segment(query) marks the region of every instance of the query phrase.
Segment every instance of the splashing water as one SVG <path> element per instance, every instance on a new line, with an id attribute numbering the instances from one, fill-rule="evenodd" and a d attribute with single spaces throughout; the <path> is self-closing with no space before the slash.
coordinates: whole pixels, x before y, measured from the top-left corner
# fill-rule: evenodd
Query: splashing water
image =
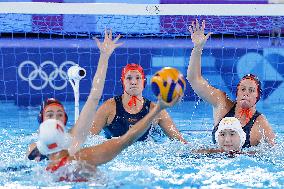
<path id="1" fill-rule="evenodd" d="M 44 161 L 39 163 L 27 160 L 26 155 L 27 145 L 36 140 L 37 124 L 36 119 L 37 109 L 33 108 L 18 108 L 11 104 L 5 105 L 5 109 L 9 109 L 13 113 L 7 113 L 5 117 L 1 117 L 0 138 L 0 185 L 9 188 L 27 188 L 48 186 L 52 187 L 75 188 L 97 187 L 112 188 L 116 188 L 120 187 L 127 188 L 199 188 L 203 187 L 212 188 L 281 188 L 284 184 L 284 164 L 282 160 L 284 156 L 284 133 L 281 124 L 284 120 L 277 114 L 277 110 L 266 109 L 265 113 L 271 121 L 273 127 L 277 135 L 277 145 L 270 149 L 265 143 L 251 149 L 259 152 L 255 156 L 240 155 L 234 158 L 229 158 L 221 154 L 208 156 L 195 154 L 191 152 L 194 149 L 214 147 L 211 142 L 211 133 L 203 130 L 211 130 L 213 123 L 211 110 L 203 103 L 192 103 L 184 102 L 179 105 L 169 110 L 178 128 L 183 131 L 182 133 L 189 143 L 188 145 L 184 145 L 177 141 L 172 141 L 163 135 L 158 135 L 158 140 L 153 139 L 146 142 L 137 142 L 125 150 L 112 161 L 104 165 L 100 166 L 96 172 L 92 174 L 89 182 L 83 183 L 61 182 L 54 182 L 54 176 L 45 171 L 46 162 Z M 107 139 L 102 136 L 89 137 L 85 145 L 87 146 L 101 143 Z M 194 111 L 196 113 L 190 117 L 188 116 Z M 203 131 L 197 132 L 198 129 Z M 198 108 L 194 107 L 198 104 Z"/>

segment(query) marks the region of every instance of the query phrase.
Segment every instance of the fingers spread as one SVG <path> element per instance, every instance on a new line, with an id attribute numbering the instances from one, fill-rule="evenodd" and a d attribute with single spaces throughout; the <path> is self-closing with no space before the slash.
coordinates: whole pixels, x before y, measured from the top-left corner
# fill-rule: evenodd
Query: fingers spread
<path id="1" fill-rule="evenodd" d="M 101 45 L 101 44 L 98 38 L 94 37 L 93 38 L 96 42 L 97 46 L 100 47 Z"/>
<path id="2" fill-rule="evenodd" d="M 212 34 L 214 33 L 211 32 L 209 32 L 205 37 L 206 41 L 211 35 Z"/>
<path id="3" fill-rule="evenodd" d="M 113 41 L 115 44 L 121 37 L 121 35 L 118 35 Z"/>
<path id="4" fill-rule="evenodd" d="M 204 32 L 205 26 L 205 19 L 204 21 L 203 19 L 202 24 L 201 30 Z"/>
<path id="5" fill-rule="evenodd" d="M 193 32 L 192 27 L 190 26 L 188 27 L 191 34 L 192 36 Z"/>
<path id="6" fill-rule="evenodd" d="M 105 29 L 104 34 L 105 39 L 108 38 L 108 34 L 107 29 Z"/>
<path id="7" fill-rule="evenodd" d="M 124 44 L 122 41 L 121 43 L 119 43 L 115 44 L 115 47 L 118 47 Z"/>
<path id="8" fill-rule="evenodd" d="M 200 30 L 199 25 L 199 23 L 197 19 L 196 20 L 196 31 L 199 31 Z"/>
<path id="9" fill-rule="evenodd" d="M 111 39 L 112 39 L 112 30 L 109 30 L 109 34 L 108 38 Z"/>
<path id="10" fill-rule="evenodd" d="M 192 29 L 194 33 L 196 31 L 196 27 L 194 21 L 192 21 Z"/>

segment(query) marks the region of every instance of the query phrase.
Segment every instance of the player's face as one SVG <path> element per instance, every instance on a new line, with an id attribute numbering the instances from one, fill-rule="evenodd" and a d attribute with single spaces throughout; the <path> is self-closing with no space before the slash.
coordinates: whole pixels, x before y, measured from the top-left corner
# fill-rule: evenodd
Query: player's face
<path id="1" fill-rule="evenodd" d="M 47 120 L 48 119 L 55 119 L 61 121 L 63 123 L 65 123 L 66 118 L 65 113 L 63 107 L 59 106 L 55 104 L 50 104 L 52 105 L 48 105 L 44 110 L 43 117 L 43 121 Z"/>
<path id="2" fill-rule="evenodd" d="M 220 148 L 227 152 L 234 150 L 236 151 L 240 150 L 240 138 L 239 134 L 235 131 L 231 129 L 225 129 L 221 131 L 220 130 L 218 137 L 218 143 Z"/>
<path id="3" fill-rule="evenodd" d="M 255 81 L 250 79 L 245 79 L 241 81 L 239 87 L 238 86 L 237 99 L 237 104 L 238 102 L 241 106 L 243 108 L 247 109 L 255 105 L 257 101 L 258 94 L 257 87 L 258 87 Z"/>
<path id="4" fill-rule="evenodd" d="M 136 70 L 129 70 L 125 75 L 123 83 L 124 85 L 124 89 L 128 94 L 133 96 L 137 96 L 141 95 L 144 88 L 144 80 L 140 72 Z"/>

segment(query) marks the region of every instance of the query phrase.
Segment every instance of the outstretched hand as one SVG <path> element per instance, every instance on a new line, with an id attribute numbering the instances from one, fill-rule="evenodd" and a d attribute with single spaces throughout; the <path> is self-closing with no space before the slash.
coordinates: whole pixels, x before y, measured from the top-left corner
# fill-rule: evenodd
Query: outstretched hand
<path id="1" fill-rule="evenodd" d="M 178 95 L 170 102 L 166 102 L 163 100 L 162 99 L 160 95 L 158 98 L 158 100 L 157 105 L 158 105 L 160 109 L 166 109 L 166 108 L 174 106 L 174 105 L 182 99 L 182 96 Z"/>
<path id="2" fill-rule="evenodd" d="M 203 49 L 203 47 L 210 36 L 211 36 L 212 32 L 209 32 L 206 36 L 204 33 L 205 26 L 205 22 L 203 19 L 202 24 L 200 28 L 199 23 L 197 19 L 196 20 L 195 22 L 193 21 L 191 26 L 189 26 L 189 30 L 191 34 L 191 38 L 194 45 L 194 47 L 195 47 L 201 50 Z"/>
<path id="3" fill-rule="evenodd" d="M 100 42 L 99 39 L 95 38 L 94 38 L 96 42 L 99 49 L 100 49 L 100 53 L 105 55 L 109 57 L 110 57 L 114 50 L 116 48 L 122 45 L 124 43 L 117 43 L 117 42 L 121 37 L 121 35 L 118 35 L 113 41 L 112 38 L 112 32 L 110 29 L 109 31 L 105 30 L 105 37 L 103 42 Z"/>

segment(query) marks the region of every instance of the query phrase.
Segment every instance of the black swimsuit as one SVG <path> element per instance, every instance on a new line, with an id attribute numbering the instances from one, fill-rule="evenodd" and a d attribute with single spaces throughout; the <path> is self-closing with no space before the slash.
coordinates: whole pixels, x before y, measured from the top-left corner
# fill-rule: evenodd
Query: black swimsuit
<path id="1" fill-rule="evenodd" d="M 250 134 L 251 128 L 252 128 L 255 121 L 260 114 L 261 116 L 261 113 L 257 111 L 256 111 L 252 118 L 249 121 L 244 127 L 242 127 L 243 130 L 246 134 L 246 139 L 244 145 L 242 146 L 243 148 L 247 147 L 251 147 L 250 140 Z M 233 107 L 230 110 L 224 117 L 234 117 L 235 114 L 236 102 Z M 212 139 L 214 144 L 216 143 L 215 134 L 218 129 L 219 122 L 214 128 L 212 132 Z"/>
<path id="2" fill-rule="evenodd" d="M 113 99 L 115 99 L 116 105 L 116 114 L 113 120 L 109 125 L 104 128 L 105 136 L 109 139 L 113 137 L 117 137 L 121 136 L 127 132 L 132 125 L 133 125 L 141 119 L 147 114 L 149 113 L 151 101 L 148 101 L 150 100 L 144 98 L 144 103 L 142 108 L 141 111 L 136 114 L 131 114 L 126 111 L 125 110 L 123 106 L 122 100 L 122 96 L 117 96 Z M 142 141 L 147 140 L 150 129 L 150 127 L 143 136 L 138 139 L 138 141 Z"/>

